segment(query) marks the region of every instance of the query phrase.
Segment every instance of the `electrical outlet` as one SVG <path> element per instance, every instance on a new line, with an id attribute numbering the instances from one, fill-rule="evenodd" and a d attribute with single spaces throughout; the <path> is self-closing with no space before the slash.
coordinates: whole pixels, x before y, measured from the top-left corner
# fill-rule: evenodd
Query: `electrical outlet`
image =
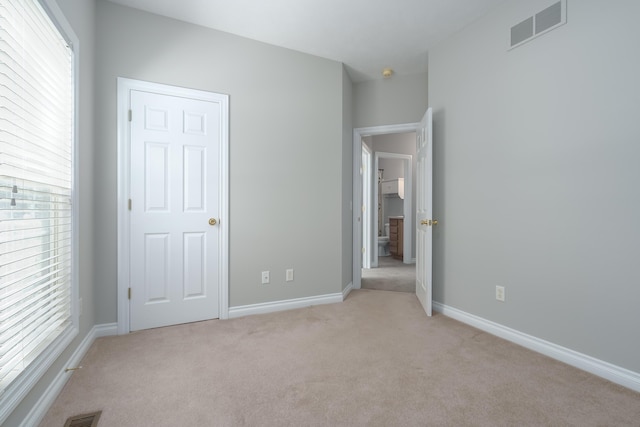
<path id="1" fill-rule="evenodd" d="M 496 291 L 495 289 L 496 295 L 496 300 L 503 302 L 505 301 L 505 288 L 502 286 L 496 286 Z"/>
<path id="2" fill-rule="evenodd" d="M 287 282 L 295 280 L 294 279 L 294 270 L 292 269 L 287 269 L 286 272 L 286 280 Z"/>
<path id="3" fill-rule="evenodd" d="M 262 274 L 262 284 L 266 284 L 270 283 L 270 272 L 268 271 L 263 271 Z"/>

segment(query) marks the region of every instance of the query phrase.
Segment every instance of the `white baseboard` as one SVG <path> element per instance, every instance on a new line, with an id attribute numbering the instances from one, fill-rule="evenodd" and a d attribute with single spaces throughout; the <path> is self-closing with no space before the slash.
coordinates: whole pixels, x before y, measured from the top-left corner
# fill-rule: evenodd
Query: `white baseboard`
<path id="1" fill-rule="evenodd" d="M 92 332 L 94 332 L 94 339 L 107 336 L 113 336 L 118 335 L 118 323 L 112 323 L 108 324 L 95 325 L 92 329 Z"/>
<path id="2" fill-rule="evenodd" d="M 229 319 L 251 315 L 262 314 L 287 310 L 307 307 L 315 305 L 338 303 L 343 301 L 343 292 L 310 297 L 301 298 L 286 300 L 248 305 L 233 307 L 229 307 Z"/>
<path id="3" fill-rule="evenodd" d="M 40 423 L 70 377 L 72 372 L 65 372 L 64 369 L 59 372 L 55 378 L 49 385 L 46 390 L 22 422 L 19 427 L 31 427 L 36 426 Z M 78 366 L 88 350 L 96 338 L 106 336 L 117 335 L 117 323 L 108 324 L 95 325 L 85 337 L 66 363 L 65 368 Z"/>
<path id="4" fill-rule="evenodd" d="M 443 304 L 433 301 L 433 309 L 447 316 L 514 343 L 598 376 L 633 390 L 640 392 L 640 374 L 558 345 L 521 332 Z"/>
<path id="5" fill-rule="evenodd" d="M 353 282 L 350 282 L 345 288 L 342 292 L 342 301 L 344 301 L 353 289 Z"/>

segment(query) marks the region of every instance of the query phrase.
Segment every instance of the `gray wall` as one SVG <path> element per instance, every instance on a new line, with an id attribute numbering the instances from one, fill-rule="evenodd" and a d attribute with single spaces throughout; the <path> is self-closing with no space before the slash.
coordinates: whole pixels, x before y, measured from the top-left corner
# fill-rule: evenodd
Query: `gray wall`
<path id="1" fill-rule="evenodd" d="M 415 223 L 416 201 L 416 170 L 417 166 L 416 147 L 416 136 L 414 131 L 408 133 L 379 135 L 375 135 L 365 139 L 372 142 L 368 146 L 372 149 L 373 153 L 372 155 L 375 160 L 375 152 L 384 152 L 411 155 L 412 157 L 412 239 L 412 258 L 416 257 L 415 237 L 416 233 Z M 373 171 L 375 177 L 377 177 L 377 171 Z M 377 223 L 372 225 L 377 228 Z"/>
<path id="2" fill-rule="evenodd" d="M 96 165 L 97 195 L 97 219 L 101 225 L 97 233 L 100 268 L 96 286 L 98 323 L 116 322 L 116 78 L 124 77 L 230 94 L 230 270 L 230 307 L 333 293 L 342 291 L 342 240 L 343 72 L 342 64 L 117 5 L 100 0 L 97 4 L 97 38 L 98 52 L 96 77 L 98 148 L 100 163 Z M 260 272 L 264 270 L 271 270 L 271 284 L 260 285 Z M 295 268 L 295 282 L 285 284 L 286 268 Z"/>
<path id="3" fill-rule="evenodd" d="M 426 72 L 412 75 L 395 75 L 389 79 L 360 82 L 354 85 L 354 128 L 419 122 L 427 109 L 427 96 L 428 80 Z"/>
<path id="4" fill-rule="evenodd" d="M 343 101 L 342 108 L 343 119 L 342 162 L 342 275 L 342 286 L 343 290 L 352 283 L 353 273 L 353 224 L 352 220 L 353 180 L 352 172 L 353 166 L 353 110 L 354 106 L 353 95 L 353 84 L 344 66 L 343 65 L 342 92 Z"/>
<path id="5" fill-rule="evenodd" d="M 82 300 L 82 313 L 79 325 L 79 334 L 9 417 L 3 425 L 8 426 L 18 426 L 26 416 L 58 373 L 65 367 L 64 365 L 95 324 L 94 307 L 94 298 L 95 272 L 93 258 L 96 242 L 94 236 L 95 225 L 93 203 L 93 189 L 94 181 L 92 171 L 94 167 L 94 123 L 93 119 L 94 105 L 94 47 L 95 5 L 92 0 L 56 0 L 58 4 L 79 40 L 80 44 L 75 50 L 80 59 L 79 88 L 79 106 L 78 111 L 79 129 L 76 165 L 79 169 L 80 179 L 77 185 L 80 214 L 79 221 L 79 296 Z"/>
<path id="6" fill-rule="evenodd" d="M 379 161 L 378 168 L 384 170 L 383 180 L 391 180 L 404 177 L 404 161 L 400 159 L 380 158 Z"/>
<path id="7" fill-rule="evenodd" d="M 640 270 L 637 263 L 640 252 L 640 167 L 640 105 L 640 57 L 638 53 L 640 2 L 633 0 L 587 0 L 568 2 L 568 24 L 511 51 L 506 51 L 509 27 L 551 4 L 540 0 L 516 0 L 507 2 L 430 52 L 429 95 L 434 112 L 434 210 L 440 224 L 434 231 L 434 300 L 639 373 L 640 343 L 636 326 L 640 324 Z M 495 301 L 495 285 L 506 286 L 506 303 Z"/>

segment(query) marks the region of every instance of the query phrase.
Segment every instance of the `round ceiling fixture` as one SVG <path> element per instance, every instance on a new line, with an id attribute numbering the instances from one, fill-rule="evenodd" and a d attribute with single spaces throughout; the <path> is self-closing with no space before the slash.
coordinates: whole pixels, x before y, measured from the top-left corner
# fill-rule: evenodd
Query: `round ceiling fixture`
<path id="1" fill-rule="evenodd" d="M 384 68 L 382 72 L 382 76 L 385 78 L 387 78 L 391 77 L 394 72 L 391 68 Z"/>

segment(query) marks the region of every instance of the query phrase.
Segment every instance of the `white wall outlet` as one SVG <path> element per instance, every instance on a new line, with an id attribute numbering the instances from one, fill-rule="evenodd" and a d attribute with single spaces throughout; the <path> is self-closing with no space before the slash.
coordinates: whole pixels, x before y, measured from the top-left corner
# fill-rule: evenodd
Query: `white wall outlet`
<path id="1" fill-rule="evenodd" d="M 502 286 L 496 286 L 495 293 L 496 291 L 496 300 L 504 302 L 505 300 L 505 288 Z"/>
<path id="2" fill-rule="evenodd" d="M 268 271 L 263 271 L 262 274 L 262 284 L 266 284 L 270 283 L 270 272 Z"/>
<path id="3" fill-rule="evenodd" d="M 287 269 L 286 272 L 286 280 L 287 282 L 295 280 L 294 279 L 294 270 L 292 269 Z"/>

